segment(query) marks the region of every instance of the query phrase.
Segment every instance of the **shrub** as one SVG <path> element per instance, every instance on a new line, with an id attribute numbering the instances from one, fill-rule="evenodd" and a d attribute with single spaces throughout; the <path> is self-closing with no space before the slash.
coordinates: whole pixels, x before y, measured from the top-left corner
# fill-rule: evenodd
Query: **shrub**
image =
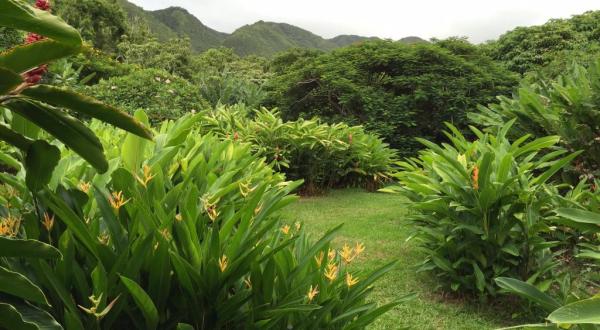
<path id="1" fill-rule="evenodd" d="M 340 251 L 331 250 L 329 246 L 335 229 L 313 244 L 308 240 L 300 225 L 280 227 L 276 211 L 295 200 L 290 194 L 301 182 L 286 182 L 260 159 L 248 153 L 250 145 L 219 140 L 211 135 L 202 137 L 191 127 L 203 117 L 189 115 L 175 123 L 164 123 L 153 145 L 129 134 L 124 140 L 105 126 L 96 127 L 100 136 L 110 140 L 111 168 L 107 175 L 98 175 L 86 164 L 71 157 L 64 158 L 60 166 L 65 172 L 56 174 L 56 193 L 47 190 L 40 195 L 35 207 L 15 233 L 16 238 L 29 238 L 28 242 L 0 237 L 0 272 L 5 270 L 30 290 L 9 290 L 0 285 L 0 290 L 16 300 L 25 300 L 50 314 L 69 329 L 83 329 L 83 324 L 99 329 L 127 328 L 144 329 L 192 327 L 199 329 L 238 329 L 243 328 L 280 329 L 290 327 L 305 329 L 363 328 L 398 302 L 377 308 L 365 300 L 372 283 L 391 268 L 390 264 L 370 274 L 350 273 L 346 265 L 364 249 L 360 245 Z M 54 261 L 18 258 L 40 256 Z M 7 248 L 12 246 L 22 248 L 19 253 Z M 37 245 L 36 254 L 30 252 L 33 244 Z"/>
<path id="2" fill-rule="evenodd" d="M 433 271 L 450 289 L 483 294 L 495 294 L 493 279 L 500 276 L 510 276 L 534 282 L 542 278 L 554 265 L 550 248 L 558 242 L 546 241 L 545 236 L 552 231 L 548 218 L 551 214 L 552 207 L 545 184 L 554 174 L 576 157 L 578 152 L 565 156 L 566 151 L 552 148 L 559 143 L 559 137 L 554 136 L 537 139 L 526 143 L 528 135 L 511 142 L 505 137 L 513 121 L 498 129 L 497 135 L 485 134 L 472 127 L 478 139 L 473 142 L 467 141 L 455 127 L 447 124 L 453 134 L 447 133 L 451 143 L 440 146 L 425 140 L 419 139 L 428 149 L 421 152 L 418 158 L 411 158 L 399 164 L 405 170 L 394 175 L 401 184 L 387 191 L 400 192 L 410 200 L 415 213 L 411 218 L 416 228 L 416 238 L 427 256 L 420 266 L 421 271 Z"/>
<path id="3" fill-rule="evenodd" d="M 273 64 L 274 76 L 266 85 L 270 96 L 266 105 L 280 108 L 284 119 L 310 118 L 317 116 L 330 123 L 343 121 L 353 125 L 364 125 L 366 130 L 377 133 L 388 143 L 403 155 L 412 155 L 421 146 L 413 140 L 416 136 L 436 141 L 442 140 L 443 135 L 440 128 L 446 120 L 462 128 L 466 125 L 466 112 L 480 103 L 487 104 L 497 95 L 508 94 L 516 83 L 515 77 L 485 56 L 474 46 L 463 40 L 449 40 L 442 44 L 419 43 L 408 45 L 400 42 L 382 41 L 365 42 L 325 53 L 291 51 L 276 58 Z"/>
<path id="4" fill-rule="evenodd" d="M 396 153 L 376 135 L 367 133 L 359 126 L 350 126 L 342 123 L 329 125 L 316 120 L 300 120 L 289 122 L 284 122 L 277 111 L 262 110 L 254 112 L 254 117 L 250 118 L 245 107 L 238 106 L 228 108 L 222 107 L 213 112 L 207 114 L 202 124 L 205 131 L 218 133 L 223 137 L 251 143 L 254 152 L 266 158 L 276 169 L 285 173 L 288 178 L 293 180 L 302 179 L 306 182 L 302 192 L 309 194 L 315 194 L 331 187 L 352 186 L 361 186 L 374 191 L 387 179 Z"/>
<path id="5" fill-rule="evenodd" d="M 480 106 L 479 111 L 469 114 L 470 119 L 477 123 L 494 129 L 511 120 L 516 119 L 513 134 L 518 135 L 528 133 L 538 137 L 550 135 L 557 135 L 561 137 L 561 145 L 568 150 L 580 150 L 584 151 L 576 161 L 574 171 L 581 178 L 592 179 L 598 175 L 600 170 L 600 140 L 598 136 L 598 128 L 600 124 L 600 115 L 597 109 L 600 107 L 600 60 L 597 61 L 587 69 L 579 65 L 573 65 L 568 73 L 558 77 L 556 81 L 542 81 L 532 84 L 523 84 L 513 98 L 499 97 L 499 102 L 486 107 Z M 578 178 L 570 178 L 570 182 L 577 182 Z"/>
<path id="6" fill-rule="evenodd" d="M 117 77 L 101 81 L 96 85 L 88 87 L 86 91 L 103 101 L 113 104 L 131 113 L 141 108 L 147 113 L 152 123 L 158 123 L 166 119 L 176 119 L 189 112 L 200 111 L 210 106 L 200 97 L 198 88 L 186 80 L 157 69 L 138 69 L 125 76 Z"/>

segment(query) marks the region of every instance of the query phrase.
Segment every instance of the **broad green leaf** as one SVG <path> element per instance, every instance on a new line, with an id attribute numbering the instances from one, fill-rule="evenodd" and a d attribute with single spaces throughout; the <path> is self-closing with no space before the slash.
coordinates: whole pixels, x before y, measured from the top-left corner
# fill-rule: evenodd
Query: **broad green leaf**
<path id="1" fill-rule="evenodd" d="M 108 164 L 103 153 L 103 148 L 98 139 L 91 130 L 78 120 L 53 107 L 33 101 L 19 101 L 6 104 L 9 109 L 21 115 L 31 121 L 58 139 L 87 161 L 101 173 L 105 172 L 108 168 Z"/>
<path id="2" fill-rule="evenodd" d="M 500 277 L 495 279 L 495 281 L 501 288 L 518 295 L 529 300 L 538 304 L 543 308 L 548 311 L 552 311 L 560 307 L 560 303 L 556 300 L 547 294 L 542 292 L 534 286 L 530 284 L 516 279 L 504 277 Z"/>
<path id="3" fill-rule="evenodd" d="M 17 302 L 5 302 L 0 299 L 0 328 L 6 329 L 33 330 L 63 330 L 62 326 L 48 313 L 36 307 Z"/>
<path id="4" fill-rule="evenodd" d="M 57 165 L 60 159 L 60 150 L 56 147 L 43 140 L 37 140 L 29 146 L 25 159 L 26 179 L 26 184 L 31 191 L 36 192 L 40 190 L 50 182 L 54 169 Z"/>
<path id="5" fill-rule="evenodd" d="M 595 298 L 587 299 L 575 302 L 562 307 L 554 311 L 548 316 L 548 320 L 554 323 L 565 324 L 600 324 L 600 296 Z"/>
<path id="6" fill-rule="evenodd" d="M 156 308 L 149 295 L 134 281 L 124 276 L 120 276 L 121 280 L 132 296 L 136 304 L 142 313 L 146 321 L 147 329 L 156 329 L 158 325 L 159 319 L 157 308 Z"/>
<path id="7" fill-rule="evenodd" d="M 26 45 L 21 45 L 11 49 L 8 51 L 0 54 L 0 67 L 10 68 L 12 70 L 19 73 L 26 72 L 39 66 L 65 57 L 79 53 L 79 48 L 70 47 L 58 42 L 50 40 L 45 40 Z"/>
<path id="8" fill-rule="evenodd" d="M 28 279 L 28 278 L 21 274 L 0 266 L 0 292 L 1 292 L 21 298 L 28 301 L 45 305 L 49 305 L 49 304 L 42 290 Z"/>
<path id="9" fill-rule="evenodd" d="M 40 127 L 16 113 L 12 113 L 12 120 L 10 121 L 10 125 L 11 129 L 12 129 L 18 133 L 23 135 L 28 138 L 33 139 L 38 139 L 39 135 L 41 131 Z"/>
<path id="10" fill-rule="evenodd" d="M 60 251 L 52 246 L 36 240 L 30 240 L 12 239 L 0 236 L 0 257 L 10 257 L 33 258 L 54 259 L 62 257 Z"/>
<path id="11" fill-rule="evenodd" d="M 138 169 L 140 168 L 144 158 L 145 151 L 149 142 L 135 135 L 128 133 L 123 144 L 121 152 L 121 158 L 125 168 L 133 173 L 137 173 Z M 143 110 L 136 111 L 134 116 L 137 120 L 146 125 L 149 125 L 149 120 L 147 116 Z"/>
<path id="12" fill-rule="evenodd" d="M 7 94 L 21 84 L 23 81 L 22 77 L 18 74 L 14 72 L 3 67 L 0 67 L 0 95 L 4 95 Z"/>
<path id="13" fill-rule="evenodd" d="M 92 117 L 113 125 L 136 135 L 148 139 L 152 139 L 152 134 L 150 130 L 133 117 L 113 107 L 104 104 L 99 101 L 87 96 L 82 95 L 69 90 L 47 85 L 39 85 L 25 89 L 21 94 L 46 103 L 59 107 L 66 108 L 72 111 L 80 113 L 84 115 Z"/>
<path id="14" fill-rule="evenodd" d="M 18 160 L 7 154 L 2 152 L 0 152 L 0 163 L 1 163 L 12 168 L 16 170 L 18 170 L 21 168 L 21 164 Z"/>
<path id="15" fill-rule="evenodd" d="M 596 224 L 600 225 L 600 213 L 597 213 L 579 209 L 569 208 L 560 208 L 555 211 L 557 214 L 559 216 L 575 222 L 589 224 Z"/>
<path id="16" fill-rule="evenodd" d="M 71 47 L 78 47 L 82 45 L 82 40 L 77 30 L 66 23 L 63 20 L 47 11 L 40 10 L 32 7 L 23 1 L 15 0 L 4 0 L 0 2 L 0 26 L 13 28 L 24 31 L 36 33 L 48 37 Z"/>
<path id="17" fill-rule="evenodd" d="M 5 124 L 0 123 L 0 140 L 4 141 L 13 146 L 21 150 L 26 152 L 31 144 L 34 141 L 26 137 L 13 130 Z"/>

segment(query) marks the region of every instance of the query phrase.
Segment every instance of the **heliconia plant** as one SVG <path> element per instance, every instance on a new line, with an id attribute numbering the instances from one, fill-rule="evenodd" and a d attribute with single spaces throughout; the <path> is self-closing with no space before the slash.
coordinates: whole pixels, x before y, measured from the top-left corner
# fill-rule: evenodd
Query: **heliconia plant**
<path id="1" fill-rule="evenodd" d="M 103 152 L 103 148 L 94 133 L 81 122 L 70 115 L 71 112 L 98 119 L 148 139 L 152 138 L 152 133 L 129 115 L 93 99 L 66 89 L 40 84 L 49 62 L 79 53 L 82 49 L 82 40 L 77 30 L 50 13 L 51 5 L 48 0 L 37 0 L 34 7 L 21 0 L 2 0 L 0 4 L 0 26 L 6 27 L 28 32 L 24 44 L 0 53 L 0 110 L 2 110 L 2 121 L 0 125 L 0 139 L 19 149 L 22 153 L 27 176 L 26 185 L 33 191 L 40 191 L 49 181 L 50 177 L 60 158 L 59 149 L 43 138 L 43 131 L 73 150 L 95 167 L 98 172 L 105 172 L 109 167 Z M 8 162 L 15 165 L 13 160 Z"/>
<path id="2" fill-rule="evenodd" d="M 22 216 L 23 222 L 8 225 L 16 228 L 7 242 L 24 239 L 44 247 L 44 254 L 30 256 L 2 248 L 0 266 L 28 285 L 24 291 L 7 289 L 0 284 L 0 292 L 21 305 L 34 306 L 52 322 L 37 319 L 38 328 L 51 325 L 71 329 L 93 328 L 98 329 L 132 328 L 139 329 L 278 329 L 291 327 L 299 329 L 361 329 L 406 298 L 378 307 L 366 299 L 373 283 L 395 266 L 393 262 L 369 274 L 349 269 L 348 264 L 357 261 L 365 247 L 359 244 L 335 250 L 330 242 L 339 228 L 334 228 L 315 242 L 305 235 L 302 224 L 282 225 L 276 211 L 297 199 L 291 194 L 302 182 L 287 182 L 260 158 L 250 152 L 251 145 L 219 140 L 216 136 L 201 136 L 194 127 L 203 115 L 187 115 L 176 122 L 166 122 L 159 128 L 154 144 L 131 134 L 122 137 L 116 129 L 96 123 L 91 125 L 109 147 L 109 171 L 101 175 L 66 148 L 49 188 L 41 192 L 36 203 L 19 194 L 18 190 L 22 185 L 18 175 L 10 177 L 14 192 L 11 215 Z M 23 313 L 10 321 L 23 325 L 28 322 Z M 142 122 L 148 121 L 142 111 L 135 115 Z M 0 314 L 0 327 L 10 324 Z"/>
<path id="3" fill-rule="evenodd" d="M 580 152 L 571 153 L 556 147 L 561 138 L 553 136 L 530 140 L 528 135 L 511 142 L 506 136 L 514 120 L 497 130 L 497 134 L 484 133 L 472 127 L 476 140 L 470 142 L 454 126 L 447 124 L 450 131 L 446 135 L 451 142 L 440 146 L 425 140 L 419 140 L 427 148 L 417 157 L 398 163 L 402 170 L 393 176 L 399 180 L 399 185 L 384 190 L 391 192 L 401 193 L 408 198 L 414 211 L 410 218 L 416 229 L 414 239 L 418 241 L 426 256 L 420 267 L 420 271 L 433 271 L 441 280 L 443 286 L 456 290 L 484 295 L 496 293 L 494 278 L 502 276 L 507 276 L 535 282 L 542 279 L 556 265 L 551 248 L 559 243 L 547 239 L 553 230 L 551 221 L 553 205 L 545 187 L 559 170 L 568 165 Z"/>
<path id="4" fill-rule="evenodd" d="M 215 133 L 224 138 L 251 143 L 254 152 L 265 157 L 274 168 L 286 174 L 289 179 L 303 179 L 305 183 L 301 191 L 306 194 L 315 194 L 334 187 L 360 186 L 372 191 L 382 186 L 387 181 L 396 157 L 396 152 L 392 149 L 377 136 L 367 132 L 361 126 L 350 126 L 344 123 L 326 124 L 316 119 L 285 122 L 276 110 L 263 109 L 250 112 L 244 107 L 239 105 L 230 107 L 222 106 L 206 114 L 202 124 L 203 131 Z"/>

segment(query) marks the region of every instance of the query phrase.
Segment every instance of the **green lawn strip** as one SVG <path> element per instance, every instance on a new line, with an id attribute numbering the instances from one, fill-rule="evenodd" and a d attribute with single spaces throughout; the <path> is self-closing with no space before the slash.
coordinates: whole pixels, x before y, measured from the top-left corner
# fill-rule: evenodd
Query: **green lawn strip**
<path id="1" fill-rule="evenodd" d="M 401 196 L 379 193 L 368 193 L 361 190 L 350 189 L 332 191 L 327 196 L 304 198 L 284 209 L 282 215 L 286 222 L 293 223 L 297 221 L 304 223 L 308 232 L 317 237 L 341 222 L 345 224 L 334 243 L 340 247 L 345 243 L 353 245 L 357 242 L 364 242 L 366 250 L 354 266 L 366 271 L 370 271 L 393 260 L 400 260 L 398 268 L 378 282 L 371 297 L 380 304 L 387 302 L 411 292 L 417 292 L 418 299 L 402 305 L 383 315 L 370 329 L 397 329 L 403 327 L 414 329 L 492 329 L 512 324 L 509 312 L 502 309 L 454 298 L 445 298 L 443 294 L 435 292 L 435 281 L 430 275 L 415 272 L 413 266 L 419 262 L 420 256 L 414 242 L 405 242 L 411 230 L 403 221 L 408 206 Z"/>

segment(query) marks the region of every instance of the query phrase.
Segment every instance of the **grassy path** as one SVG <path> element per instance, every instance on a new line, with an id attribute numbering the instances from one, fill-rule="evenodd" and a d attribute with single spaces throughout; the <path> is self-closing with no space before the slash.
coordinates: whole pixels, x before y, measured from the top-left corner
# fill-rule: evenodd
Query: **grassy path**
<path id="1" fill-rule="evenodd" d="M 435 284 L 432 278 L 423 274 L 416 274 L 412 266 L 419 262 L 420 257 L 414 243 L 405 241 L 411 231 L 402 221 L 408 205 L 404 204 L 401 197 L 393 195 L 377 193 L 367 193 L 360 190 L 340 190 L 334 191 L 323 197 L 305 198 L 283 210 L 283 215 L 286 220 L 292 222 L 299 221 L 305 223 L 308 232 L 318 236 L 340 223 L 345 224 L 335 242 L 338 246 L 344 243 L 364 242 L 366 250 L 358 262 L 358 267 L 369 271 L 395 260 L 399 260 L 398 268 L 376 283 L 376 287 L 371 297 L 380 304 L 384 303 L 411 292 L 416 292 L 418 296 L 417 300 L 397 307 L 380 318 L 371 329 L 399 329 L 405 327 L 412 329 L 492 329 L 505 326 L 510 316 L 485 305 L 468 304 L 454 299 L 447 299 L 434 292 Z"/>

